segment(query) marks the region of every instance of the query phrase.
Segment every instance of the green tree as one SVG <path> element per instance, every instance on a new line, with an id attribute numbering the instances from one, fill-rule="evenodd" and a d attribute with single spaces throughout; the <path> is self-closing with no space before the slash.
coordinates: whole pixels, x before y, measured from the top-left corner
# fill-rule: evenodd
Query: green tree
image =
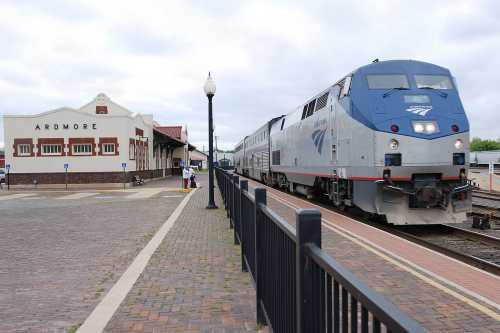
<path id="1" fill-rule="evenodd" d="M 493 140 L 483 140 L 478 137 L 474 137 L 471 142 L 470 145 L 470 150 L 473 151 L 483 151 L 496 150 L 500 150 L 500 142 Z"/>

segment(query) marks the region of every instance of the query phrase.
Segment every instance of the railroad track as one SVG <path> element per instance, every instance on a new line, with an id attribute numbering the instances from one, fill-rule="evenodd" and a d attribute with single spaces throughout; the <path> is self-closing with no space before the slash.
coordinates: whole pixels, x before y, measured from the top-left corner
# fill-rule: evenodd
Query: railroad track
<path id="1" fill-rule="evenodd" d="M 473 215 L 483 216 L 488 215 L 495 221 L 500 221 L 500 193 L 496 192 L 492 192 L 480 190 L 475 190 L 472 192 L 473 208 Z"/>
<path id="2" fill-rule="evenodd" d="M 472 193 L 473 198 L 479 198 L 486 199 L 497 202 L 500 202 L 500 193 L 496 192 L 492 192 L 481 190 L 473 190 Z"/>
<path id="3" fill-rule="evenodd" d="M 363 216 L 361 212 L 356 210 L 352 210 L 347 212 L 335 208 L 324 198 L 318 198 L 310 201 L 326 209 L 332 210 L 338 213 L 367 224 L 428 248 L 463 262 L 491 273 L 500 277 L 500 238 L 493 237 L 480 233 L 448 225 L 396 226 L 390 225 L 386 223 L 374 221 Z M 306 200 L 303 196 L 296 194 L 291 194 L 297 197 Z M 241 177 L 247 179 L 252 182 L 259 183 L 246 177 Z M 285 193 L 289 194 L 291 193 L 280 190 Z"/>
<path id="4" fill-rule="evenodd" d="M 424 226 L 405 226 L 393 227 L 392 233 L 449 256 L 461 261 L 489 272 L 500 277 L 500 239 L 495 237 L 449 225 L 426 225 Z"/>

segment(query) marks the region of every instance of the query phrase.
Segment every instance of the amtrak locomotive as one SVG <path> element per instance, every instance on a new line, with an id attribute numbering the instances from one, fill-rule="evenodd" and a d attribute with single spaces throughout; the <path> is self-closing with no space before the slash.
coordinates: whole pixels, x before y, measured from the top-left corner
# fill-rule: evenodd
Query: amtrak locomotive
<path id="1" fill-rule="evenodd" d="M 308 196 L 327 195 L 334 205 L 341 208 L 355 206 L 370 214 L 384 216 L 390 224 L 426 224 L 463 222 L 471 208 L 471 190 L 467 182 L 469 158 L 469 124 L 453 78 L 448 69 L 430 63 L 408 60 L 396 60 L 371 63 L 357 69 L 288 114 L 270 120 L 256 131 L 246 137 L 236 146 L 234 155 L 236 172 L 273 186 L 284 188 Z"/>

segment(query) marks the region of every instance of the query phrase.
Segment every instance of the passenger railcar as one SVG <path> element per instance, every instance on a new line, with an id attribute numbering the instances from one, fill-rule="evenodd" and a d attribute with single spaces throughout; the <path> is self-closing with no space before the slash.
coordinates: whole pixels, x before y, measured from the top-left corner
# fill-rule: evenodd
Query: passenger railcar
<path id="1" fill-rule="evenodd" d="M 246 137 L 245 137 L 238 143 L 234 149 L 234 153 L 233 157 L 234 165 L 235 172 L 238 173 L 242 174 L 243 167 L 244 165 L 245 149 L 244 145 Z"/>
<path id="2" fill-rule="evenodd" d="M 368 213 L 385 216 L 388 222 L 394 224 L 426 224 L 463 222 L 466 212 L 471 211 L 471 194 L 466 178 L 469 161 L 469 124 L 453 78 L 448 69 L 430 63 L 408 60 L 394 60 L 373 63 L 357 69 L 288 114 L 274 119 L 245 139 L 244 159 L 250 159 L 249 168 L 242 173 L 252 178 L 308 196 L 327 195 L 334 205 L 339 207 L 356 206 Z M 269 168 L 263 161 L 264 156 L 272 156 Z"/>
<path id="3" fill-rule="evenodd" d="M 269 182 L 271 172 L 270 165 L 270 144 L 269 135 L 271 126 L 282 117 L 282 116 L 271 119 L 253 133 L 246 137 L 243 141 L 244 152 L 243 159 L 243 165 L 241 173 L 246 176 L 267 183 Z"/>

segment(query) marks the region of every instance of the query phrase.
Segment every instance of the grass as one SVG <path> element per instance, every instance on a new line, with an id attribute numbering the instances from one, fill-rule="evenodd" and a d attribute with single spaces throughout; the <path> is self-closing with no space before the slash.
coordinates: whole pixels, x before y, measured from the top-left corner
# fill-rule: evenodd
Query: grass
<path id="1" fill-rule="evenodd" d="M 83 323 L 80 323 L 72 326 L 68 329 L 68 333 L 75 333 L 82 324 Z"/>

